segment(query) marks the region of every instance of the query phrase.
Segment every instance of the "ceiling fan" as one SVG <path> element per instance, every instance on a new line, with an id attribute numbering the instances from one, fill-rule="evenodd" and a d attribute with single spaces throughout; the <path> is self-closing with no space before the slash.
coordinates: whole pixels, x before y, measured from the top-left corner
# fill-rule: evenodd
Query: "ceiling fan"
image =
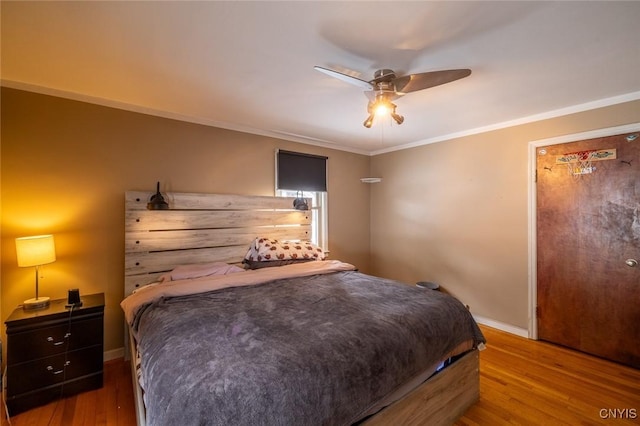
<path id="1" fill-rule="evenodd" d="M 472 70 L 467 69 L 458 69 L 428 72 L 407 75 L 398 77 L 392 69 L 381 69 L 376 71 L 372 80 L 368 81 L 324 67 L 315 66 L 314 69 L 330 76 L 359 87 L 365 90 L 365 94 L 369 99 L 367 110 L 369 115 L 362 125 L 368 128 L 372 126 L 375 116 L 388 113 L 398 125 L 404 123 L 404 117 L 396 113 L 396 106 L 392 101 L 406 94 L 451 82 L 469 76 Z"/>

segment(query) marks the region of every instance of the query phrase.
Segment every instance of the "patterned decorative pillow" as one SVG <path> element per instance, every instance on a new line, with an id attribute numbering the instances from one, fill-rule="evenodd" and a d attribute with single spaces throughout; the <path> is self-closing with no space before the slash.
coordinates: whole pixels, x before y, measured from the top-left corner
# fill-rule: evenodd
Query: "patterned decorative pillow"
<path id="1" fill-rule="evenodd" d="M 313 243 L 306 241 L 281 241 L 273 239 L 263 238 L 258 237 L 252 243 L 245 257 L 245 260 L 252 261 L 271 261 L 294 260 L 323 260 L 325 257 L 323 250 Z"/>

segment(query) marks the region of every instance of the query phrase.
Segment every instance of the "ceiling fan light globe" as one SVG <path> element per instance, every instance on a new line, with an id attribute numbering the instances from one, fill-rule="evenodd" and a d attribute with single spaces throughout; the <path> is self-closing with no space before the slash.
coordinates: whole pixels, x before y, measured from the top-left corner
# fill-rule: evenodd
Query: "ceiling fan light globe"
<path id="1" fill-rule="evenodd" d="M 390 112 L 389 104 L 388 106 L 386 103 L 379 103 L 375 108 L 375 116 L 378 117 L 382 117 L 388 115 Z"/>

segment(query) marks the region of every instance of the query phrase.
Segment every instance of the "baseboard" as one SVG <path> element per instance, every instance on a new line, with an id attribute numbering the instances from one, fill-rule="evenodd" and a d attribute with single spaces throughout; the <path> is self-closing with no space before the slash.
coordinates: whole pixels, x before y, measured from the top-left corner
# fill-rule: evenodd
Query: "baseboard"
<path id="1" fill-rule="evenodd" d="M 124 357 L 124 348 L 118 348 L 113 350 L 105 351 L 103 355 L 103 361 L 106 362 L 115 359 Z"/>
<path id="2" fill-rule="evenodd" d="M 484 325 L 525 338 L 529 338 L 528 330 L 520 327 L 518 327 L 498 321 L 483 317 L 482 316 L 474 315 L 474 319 L 475 319 L 477 323 Z"/>

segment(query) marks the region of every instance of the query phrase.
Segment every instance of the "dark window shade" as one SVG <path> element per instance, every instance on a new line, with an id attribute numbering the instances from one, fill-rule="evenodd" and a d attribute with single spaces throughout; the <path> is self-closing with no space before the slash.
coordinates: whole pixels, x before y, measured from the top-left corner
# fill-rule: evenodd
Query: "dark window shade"
<path id="1" fill-rule="evenodd" d="M 327 191 L 326 172 L 327 167 L 326 165 L 327 157 L 301 153 L 279 150 L 277 154 L 277 189 L 282 190 Z"/>

